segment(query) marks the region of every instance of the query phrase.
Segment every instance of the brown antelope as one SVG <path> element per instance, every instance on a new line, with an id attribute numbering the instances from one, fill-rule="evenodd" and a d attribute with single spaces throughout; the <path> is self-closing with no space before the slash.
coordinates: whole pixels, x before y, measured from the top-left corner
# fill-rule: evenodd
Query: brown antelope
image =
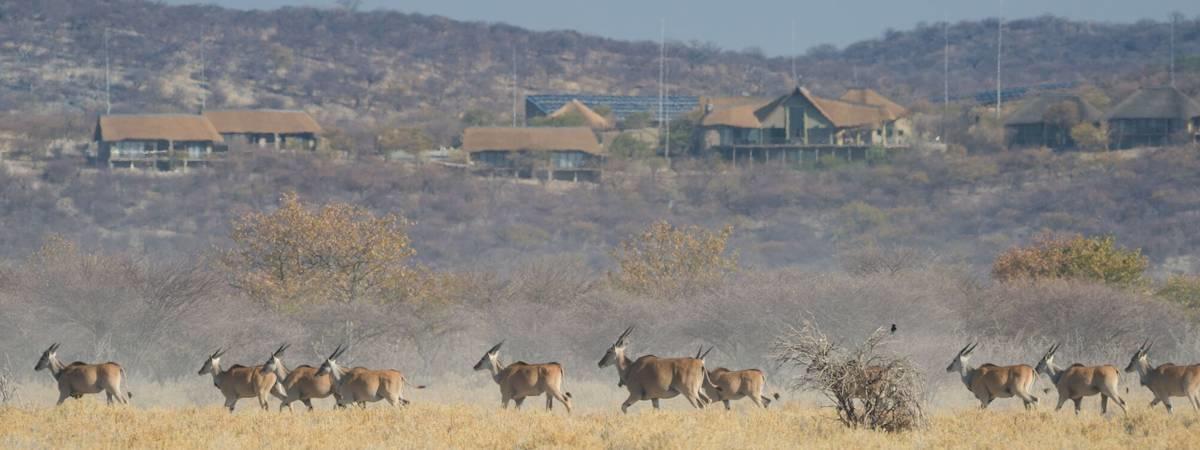
<path id="1" fill-rule="evenodd" d="M 1110 365 L 1094 366 L 1085 366 L 1081 364 L 1074 364 L 1065 369 L 1056 366 L 1053 360 L 1059 345 L 1055 344 L 1042 356 L 1034 371 L 1039 374 L 1046 374 L 1054 384 L 1058 392 L 1058 401 L 1055 411 L 1059 411 L 1068 399 L 1074 401 L 1075 413 L 1079 415 L 1082 397 L 1100 394 L 1102 413 L 1107 413 L 1108 399 L 1112 398 L 1122 411 L 1126 412 L 1125 401 L 1118 395 L 1118 389 L 1120 374 L 1116 368 Z"/>
<path id="2" fill-rule="evenodd" d="M 659 400 L 672 398 L 682 394 L 694 408 L 703 409 L 710 400 L 702 391 L 703 386 L 713 386 L 701 360 L 694 358 L 659 358 L 653 355 L 644 355 L 633 361 L 627 357 L 625 351 L 628 344 L 628 337 L 634 327 L 629 327 L 608 349 L 597 365 L 602 368 L 615 364 L 619 379 L 618 385 L 626 387 L 630 396 L 623 402 L 621 409 L 623 413 L 627 412 L 628 407 L 640 400 L 650 400 L 654 408 L 659 409 Z"/>
<path id="3" fill-rule="evenodd" d="M 547 410 L 551 410 L 554 398 L 562 403 L 570 414 L 571 410 L 571 394 L 563 390 L 562 383 L 566 373 L 559 363 L 530 364 L 519 361 L 506 366 L 501 365 L 498 352 L 504 342 L 503 341 L 487 351 L 474 367 L 476 371 L 488 370 L 500 389 L 503 406 L 506 410 L 510 399 L 515 401 L 516 407 L 520 408 L 525 398 L 545 394 Z"/>
<path id="4" fill-rule="evenodd" d="M 1187 397 L 1195 409 L 1200 410 L 1200 365 L 1180 366 L 1170 363 L 1165 363 L 1156 367 L 1152 367 L 1147 356 L 1152 344 L 1145 342 L 1135 351 L 1124 372 L 1138 372 L 1140 384 L 1146 387 L 1153 393 L 1154 397 L 1150 404 L 1151 408 L 1159 402 L 1163 403 L 1169 414 L 1174 410 L 1169 397 Z"/>
<path id="5" fill-rule="evenodd" d="M 288 411 L 292 410 L 291 404 L 299 399 L 311 412 L 314 408 L 310 400 L 326 398 L 332 395 L 336 397 L 333 380 L 330 375 L 317 376 L 317 368 L 307 365 L 302 365 L 289 370 L 284 364 L 281 358 L 289 345 L 284 344 L 269 357 L 260 370 L 263 373 L 273 372 L 279 382 L 281 389 L 287 394 L 281 398 L 280 411 L 287 407 Z"/>
<path id="6" fill-rule="evenodd" d="M 1023 402 L 1026 409 L 1034 407 L 1038 402 L 1038 398 L 1029 392 L 1037 377 L 1032 367 L 1027 365 L 999 366 L 991 364 L 985 364 L 977 368 L 967 366 L 970 355 L 978 344 L 969 344 L 958 352 L 955 358 L 946 369 L 947 372 L 958 372 L 964 384 L 975 396 L 981 402 L 981 409 L 986 409 L 994 399 L 999 398 L 1019 397 Z"/>
<path id="7" fill-rule="evenodd" d="M 58 386 L 60 396 L 56 404 L 60 405 L 69 397 L 80 398 L 85 394 L 106 393 L 107 403 L 111 405 L 115 400 L 122 404 L 128 404 L 128 400 L 132 397 L 132 393 L 122 392 L 122 385 L 124 378 L 124 370 L 119 364 L 112 362 L 97 364 L 88 364 L 81 362 L 74 362 L 65 366 L 57 357 L 56 351 L 59 347 L 59 343 L 54 343 L 43 353 L 35 366 L 35 372 L 47 369 L 56 381 Z"/>
<path id="8" fill-rule="evenodd" d="M 723 367 L 719 367 L 708 372 L 709 377 L 712 381 L 712 385 L 705 384 L 704 389 L 707 396 L 713 401 L 722 401 L 727 410 L 731 409 L 730 401 L 748 397 L 756 405 L 764 409 L 771 403 L 772 399 L 763 395 L 766 384 L 765 375 L 758 369 L 751 369 L 732 371 Z M 701 354 L 699 350 L 696 359 L 704 361 L 711 348 Z M 772 395 L 776 401 L 780 398 L 779 392 Z"/>
<path id="9" fill-rule="evenodd" d="M 365 409 L 366 403 L 382 400 L 387 400 L 391 405 L 397 407 L 406 405 L 410 402 L 402 397 L 402 390 L 407 381 L 400 371 L 388 369 L 384 370 L 372 370 L 360 367 L 346 369 L 337 364 L 337 359 L 348 349 L 340 345 L 324 362 L 317 371 L 316 376 L 332 376 L 336 395 L 338 407 L 343 407 L 348 404 L 356 404 Z M 425 385 L 413 385 L 417 389 L 425 389 Z"/>
<path id="10" fill-rule="evenodd" d="M 224 406 L 232 413 L 238 400 L 242 398 L 257 398 L 261 409 L 269 410 L 268 399 L 271 394 L 281 398 L 287 396 L 279 384 L 275 372 L 262 372 L 262 366 L 247 367 L 240 365 L 234 365 L 227 370 L 222 370 L 220 360 L 226 350 L 219 349 L 206 359 L 198 373 L 200 375 L 211 374 L 214 386 L 222 393 L 225 398 Z"/>

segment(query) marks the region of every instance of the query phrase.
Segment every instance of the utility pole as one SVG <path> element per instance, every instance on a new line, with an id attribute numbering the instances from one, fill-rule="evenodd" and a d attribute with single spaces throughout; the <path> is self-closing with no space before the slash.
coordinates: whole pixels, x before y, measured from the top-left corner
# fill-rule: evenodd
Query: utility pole
<path id="1" fill-rule="evenodd" d="M 512 94 L 513 98 L 512 109 L 512 127 L 517 129 L 518 123 L 518 83 L 517 76 L 516 53 L 516 49 L 514 45 L 511 52 L 512 66 Z"/>
<path id="2" fill-rule="evenodd" d="M 997 39 L 997 65 L 996 88 L 996 118 L 998 122 L 1001 118 L 1002 100 L 1002 74 L 1003 24 L 1004 23 L 1003 10 L 1004 2 L 1001 0 L 1000 3 L 1001 10 L 998 18 Z"/>
<path id="3" fill-rule="evenodd" d="M 943 37 L 944 41 L 943 60 L 943 107 L 941 117 L 941 129 L 940 134 L 943 143 L 947 143 L 946 128 L 946 117 L 948 113 L 949 93 L 949 80 L 948 76 L 949 60 L 948 19 L 944 11 L 943 26 Z"/>
<path id="4" fill-rule="evenodd" d="M 660 121 L 660 135 L 664 137 L 664 155 L 668 167 L 670 167 L 670 129 L 669 116 L 665 109 L 665 104 L 668 98 L 668 92 L 666 84 L 666 69 L 665 18 L 661 20 L 660 29 L 660 99 L 659 107 Z"/>
<path id="5" fill-rule="evenodd" d="M 1175 32 L 1176 24 L 1179 14 L 1178 12 L 1172 12 L 1170 15 L 1170 50 L 1169 73 L 1171 87 L 1176 87 L 1175 70 Z"/>
<path id="6" fill-rule="evenodd" d="M 207 107 L 206 102 L 209 88 L 209 84 L 207 76 L 206 51 L 206 39 L 201 38 L 200 47 L 201 77 L 202 90 L 200 110 L 202 114 Z"/>
<path id="7" fill-rule="evenodd" d="M 791 73 L 793 82 L 798 88 L 799 84 L 799 80 L 797 75 L 796 58 L 796 23 L 794 18 L 791 23 L 791 40 L 790 47 Z"/>
<path id="8" fill-rule="evenodd" d="M 105 60 L 105 93 L 106 115 L 111 114 L 111 85 L 110 64 L 109 47 L 108 28 L 105 26 L 103 37 Z"/>

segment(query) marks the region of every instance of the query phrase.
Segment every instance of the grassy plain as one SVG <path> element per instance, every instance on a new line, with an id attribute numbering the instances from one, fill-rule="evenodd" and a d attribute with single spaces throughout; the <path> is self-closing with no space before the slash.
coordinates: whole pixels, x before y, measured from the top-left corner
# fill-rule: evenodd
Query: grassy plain
<path id="1" fill-rule="evenodd" d="M 727 448 L 992 448 L 1066 449 L 1077 448 L 1193 448 L 1200 443 L 1200 416 L 1182 403 L 1173 417 L 1160 408 L 1149 410 L 1141 393 L 1130 394 L 1130 414 L 1098 415 L 1096 399 L 1085 401 L 1085 412 L 1078 417 L 1067 411 L 1053 412 L 1054 394 L 1046 394 L 1038 411 L 1025 412 L 1014 404 L 997 402 L 993 410 L 979 411 L 962 402 L 968 394 L 954 390 L 938 397 L 953 397 L 954 405 L 935 406 L 928 429 L 907 433 L 889 434 L 843 428 L 814 398 L 787 398 L 778 406 L 762 412 L 742 403 L 729 413 L 718 407 L 703 411 L 684 410 L 676 399 L 666 402 L 664 411 L 654 411 L 644 402 L 623 416 L 615 409 L 620 400 L 616 387 L 597 383 L 579 383 L 579 409 L 569 417 L 561 407 L 547 414 L 539 397 L 526 402 L 524 410 L 500 410 L 493 401 L 498 395 L 482 383 L 470 391 L 430 390 L 410 393 L 414 405 L 400 410 L 376 403 L 364 410 L 332 411 L 330 401 L 318 401 L 316 412 L 268 413 L 252 408 L 252 401 L 243 401 L 233 416 L 219 407 L 216 390 L 194 389 L 191 396 L 183 396 L 179 390 L 142 385 L 145 397 L 138 406 L 109 408 L 96 396 L 53 408 L 51 392 L 45 387 L 26 391 L 18 405 L 0 407 L 0 448 L 506 448 L 643 448 L 666 449 Z M 195 398 L 205 406 L 168 401 L 160 396 Z"/>

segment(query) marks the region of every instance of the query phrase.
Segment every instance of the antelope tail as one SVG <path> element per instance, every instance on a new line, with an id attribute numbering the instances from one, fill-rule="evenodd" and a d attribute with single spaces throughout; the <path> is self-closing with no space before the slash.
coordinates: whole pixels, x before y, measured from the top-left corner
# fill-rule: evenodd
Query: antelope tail
<path id="1" fill-rule="evenodd" d="M 428 385 L 418 385 L 412 384 L 411 386 L 416 389 L 426 389 Z M 403 382 L 406 384 L 411 384 L 407 377 L 402 377 Z"/>
<path id="2" fill-rule="evenodd" d="M 128 399 L 133 399 L 133 392 L 128 389 L 127 382 L 128 378 L 123 367 L 124 366 L 118 366 L 121 374 L 122 382 L 125 388 L 125 393 Z"/>
<path id="3" fill-rule="evenodd" d="M 703 379 L 707 386 L 712 388 L 717 391 L 722 391 L 721 387 L 716 385 L 712 382 L 708 372 L 703 365 L 701 367 L 703 375 Z"/>
<path id="4" fill-rule="evenodd" d="M 573 398 L 571 393 L 569 392 L 565 392 L 564 395 L 567 398 Z"/>

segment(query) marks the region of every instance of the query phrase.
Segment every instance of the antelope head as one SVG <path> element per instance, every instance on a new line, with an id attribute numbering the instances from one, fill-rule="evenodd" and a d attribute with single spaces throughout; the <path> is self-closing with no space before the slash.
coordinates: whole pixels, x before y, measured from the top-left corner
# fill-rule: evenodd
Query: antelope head
<path id="1" fill-rule="evenodd" d="M 1153 344 L 1147 339 L 1135 352 L 1132 356 L 1128 365 L 1124 370 L 1126 372 L 1133 372 L 1141 368 L 1143 372 L 1147 371 L 1150 366 L 1148 358 L 1148 353 Z"/>
<path id="2" fill-rule="evenodd" d="M 499 367 L 499 350 L 505 342 L 501 341 L 486 352 L 472 369 L 477 371 L 488 370 L 493 367 Z"/>
<path id="3" fill-rule="evenodd" d="M 599 368 L 603 368 L 618 363 L 619 360 L 624 357 L 624 352 L 629 342 L 628 337 L 635 327 L 629 326 L 608 349 L 602 358 L 598 363 Z"/>
<path id="4" fill-rule="evenodd" d="M 42 354 L 35 367 L 35 371 L 39 371 L 45 369 L 52 368 L 52 362 L 56 356 L 56 352 L 59 347 L 59 343 L 54 343 L 46 350 Z"/>
<path id="5" fill-rule="evenodd" d="M 1035 369 L 1035 373 L 1050 375 L 1052 375 L 1053 361 L 1056 352 L 1059 348 L 1061 344 L 1057 344 L 1052 345 L 1039 361 Z"/>
<path id="6" fill-rule="evenodd" d="M 264 375 L 275 372 L 283 367 L 282 361 L 280 359 L 284 354 L 284 353 L 290 346 L 290 344 L 284 343 L 274 352 L 262 366 L 259 372 Z"/>
<path id="7" fill-rule="evenodd" d="M 946 369 L 947 372 L 959 372 L 966 366 L 971 355 L 978 343 L 974 344 L 969 344 L 961 349 Z"/>
<path id="8" fill-rule="evenodd" d="M 340 380 L 344 370 L 338 365 L 337 360 L 348 348 L 341 345 L 339 345 L 335 350 L 323 363 L 317 371 L 316 376 L 322 376 L 327 374 L 331 376 L 335 382 Z"/>
<path id="9" fill-rule="evenodd" d="M 212 373 L 214 373 L 214 368 L 219 367 L 220 359 L 226 351 L 222 349 L 219 349 L 207 358 L 198 373 L 198 375 L 202 375 Z"/>

